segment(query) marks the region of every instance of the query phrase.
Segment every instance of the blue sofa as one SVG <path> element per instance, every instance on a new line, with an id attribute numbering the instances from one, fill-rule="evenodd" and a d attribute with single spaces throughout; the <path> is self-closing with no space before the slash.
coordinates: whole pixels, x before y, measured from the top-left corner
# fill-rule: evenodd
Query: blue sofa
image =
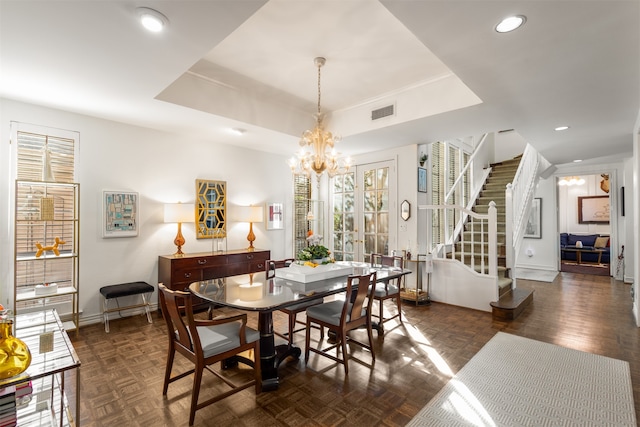
<path id="1" fill-rule="evenodd" d="M 610 241 L 609 236 L 596 234 L 582 235 L 567 233 L 560 233 L 561 260 L 576 261 L 577 255 L 576 250 L 581 250 L 581 262 L 594 263 L 598 262 L 599 253 L 593 252 L 587 252 L 596 249 L 603 250 L 599 262 L 606 264 L 610 264 Z M 578 248 L 575 244 L 579 241 L 582 242 L 582 248 Z M 575 249 L 576 251 L 566 251 L 562 249 Z"/>

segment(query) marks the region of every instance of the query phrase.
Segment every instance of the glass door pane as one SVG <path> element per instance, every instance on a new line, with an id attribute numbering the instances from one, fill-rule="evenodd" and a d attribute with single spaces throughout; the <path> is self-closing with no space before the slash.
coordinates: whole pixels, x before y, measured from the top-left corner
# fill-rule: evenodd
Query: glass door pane
<path id="1" fill-rule="evenodd" d="M 332 251 L 336 260 L 368 261 L 370 253 L 389 253 L 394 247 L 397 240 L 396 231 L 397 209 L 391 207 L 397 206 L 395 191 L 390 191 L 395 188 L 396 176 L 392 161 L 373 164 L 356 166 L 354 171 L 333 178 L 332 195 L 333 219 L 333 246 Z"/>
<path id="2" fill-rule="evenodd" d="M 333 247 L 332 252 L 336 260 L 340 261 L 342 260 L 349 261 L 356 260 L 356 231 L 354 214 L 356 205 L 355 200 L 356 195 L 355 190 L 355 172 L 351 172 L 333 177 Z"/>

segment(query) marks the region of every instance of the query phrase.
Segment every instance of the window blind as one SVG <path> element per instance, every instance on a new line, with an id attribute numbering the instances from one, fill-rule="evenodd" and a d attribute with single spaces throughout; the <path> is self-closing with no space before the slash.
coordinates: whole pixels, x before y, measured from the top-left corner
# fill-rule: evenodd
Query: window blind
<path id="1" fill-rule="evenodd" d="M 302 174 L 294 175 L 294 257 L 303 249 L 307 247 L 307 241 L 306 239 L 309 226 L 307 219 L 307 212 L 309 211 L 310 207 L 309 201 L 311 197 L 311 181 L 309 176 Z"/>

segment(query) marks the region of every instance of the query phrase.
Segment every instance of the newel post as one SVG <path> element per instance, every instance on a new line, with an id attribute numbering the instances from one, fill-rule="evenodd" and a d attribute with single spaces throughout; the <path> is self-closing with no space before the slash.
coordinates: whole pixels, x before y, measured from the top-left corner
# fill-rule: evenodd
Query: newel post
<path id="1" fill-rule="evenodd" d="M 489 220 L 489 228 L 488 232 L 489 242 L 489 275 L 497 276 L 497 210 L 495 201 L 492 200 L 489 204 L 488 212 Z"/>
<path id="2" fill-rule="evenodd" d="M 512 182 L 506 185 L 505 196 L 505 239 L 506 261 L 506 267 L 513 275 L 515 272 L 514 267 L 515 257 L 513 241 L 514 214 L 513 205 L 513 187 Z"/>

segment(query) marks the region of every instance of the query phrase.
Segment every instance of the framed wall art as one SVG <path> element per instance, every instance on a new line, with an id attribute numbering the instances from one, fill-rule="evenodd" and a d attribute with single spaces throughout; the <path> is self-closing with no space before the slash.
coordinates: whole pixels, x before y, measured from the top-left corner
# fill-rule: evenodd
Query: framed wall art
<path id="1" fill-rule="evenodd" d="M 541 205 L 542 203 L 541 198 L 534 198 L 531 207 L 525 230 L 523 237 L 530 238 L 541 239 Z"/>
<path id="2" fill-rule="evenodd" d="M 267 203 L 266 210 L 266 226 L 267 230 L 278 230 L 284 228 L 284 207 L 283 203 L 273 202 L 275 203 Z"/>
<path id="3" fill-rule="evenodd" d="M 220 181 L 196 179 L 196 201 L 195 205 L 196 211 L 196 239 L 202 239 L 206 238 L 213 239 L 219 239 L 226 238 L 226 181 Z"/>
<path id="4" fill-rule="evenodd" d="M 604 196 L 588 196 L 578 197 L 578 222 L 581 224 L 609 224 L 610 220 L 610 204 L 609 195 Z"/>
<path id="5" fill-rule="evenodd" d="M 103 191 L 103 207 L 102 212 L 103 216 L 102 225 L 103 238 L 128 237 L 133 237 L 139 235 L 139 196 L 137 192 L 112 191 Z"/>
<path id="6" fill-rule="evenodd" d="M 424 168 L 419 167 L 418 170 L 418 192 L 427 192 L 427 170 Z"/>

